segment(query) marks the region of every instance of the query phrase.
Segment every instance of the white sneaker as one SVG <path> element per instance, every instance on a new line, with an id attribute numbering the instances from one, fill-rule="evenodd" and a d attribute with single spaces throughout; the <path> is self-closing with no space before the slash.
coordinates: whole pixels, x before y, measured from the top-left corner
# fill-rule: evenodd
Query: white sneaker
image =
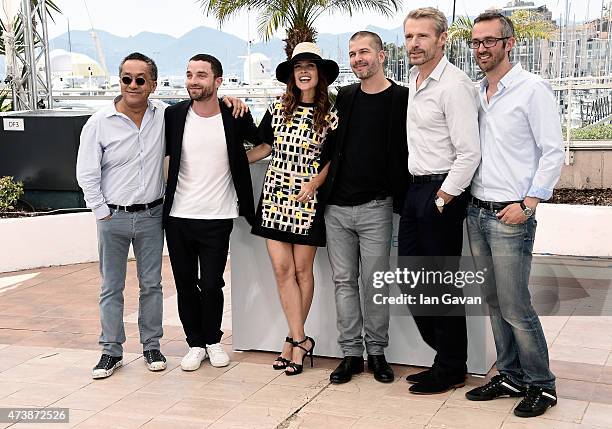
<path id="1" fill-rule="evenodd" d="M 217 344 L 207 345 L 206 348 L 211 365 L 215 367 L 224 367 L 229 365 L 230 361 L 229 357 L 225 351 L 221 343 L 215 343 Z"/>
<path id="2" fill-rule="evenodd" d="M 184 357 L 181 362 L 181 366 L 182 370 L 187 371 L 195 371 L 200 367 L 202 362 L 207 358 L 207 353 L 206 348 L 198 347 L 191 347 L 188 352 Z"/>

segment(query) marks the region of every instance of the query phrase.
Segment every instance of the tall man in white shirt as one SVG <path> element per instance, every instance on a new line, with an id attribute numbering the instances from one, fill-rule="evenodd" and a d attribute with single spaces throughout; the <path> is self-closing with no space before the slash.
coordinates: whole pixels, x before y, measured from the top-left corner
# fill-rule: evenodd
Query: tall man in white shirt
<path id="1" fill-rule="evenodd" d="M 162 302 L 161 272 L 163 243 L 162 208 L 164 189 L 163 165 L 164 143 L 164 110 L 167 105 L 155 100 L 149 100 L 149 96 L 156 88 L 157 68 L 153 60 L 140 53 L 131 53 L 121 63 L 119 72 L 121 94 L 105 108 L 97 112 L 88 120 L 81 133 L 76 172 L 78 183 L 83 190 L 85 201 L 97 219 L 98 245 L 102 281 L 99 306 L 100 310 L 101 333 L 99 341 L 103 351 L 99 362 L 92 371 L 93 378 L 106 378 L 122 365 L 122 344 L 126 341 L 123 320 L 126 267 L 129 248 L 133 245 L 140 287 L 138 324 L 145 362 L 151 371 L 166 369 L 166 360 L 160 351 L 159 341 L 162 336 Z"/>
<path id="2" fill-rule="evenodd" d="M 170 157 L 164 216 L 168 248 L 177 290 L 178 311 L 190 349 L 181 362 L 181 368 L 186 371 L 195 371 L 208 356 L 212 366 L 227 366 L 230 360 L 221 343 L 221 327 L 224 298 L 222 289 L 224 285 L 223 274 L 227 259 L 230 234 L 233 227 L 233 219 L 241 215 L 249 219 L 254 216 L 254 203 L 248 162 L 243 143 L 245 139 L 257 143 L 257 128 L 249 112 L 238 118 L 232 117 L 232 110 L 217 98 L 217 91 L 223 80 L 222 64 L 215 57 L 198 53 L 189 60 L 186 75 L 186 86 L 191 99 L 169 107 L 165 113 L 167 153 Z"/>
<path id="3" fill-rule="evenodd" d="M 462 252 L 463 229 L 468 197 L 466 190 L 480 161 L 476 95 L 474 86 L 466 74 L 447 61 L 444 50 L 447 34 L 447 20 L 443 13 L 433 8 L 420 8 L 409 13 L 404 22 L 405 42 L 410 63 L 415 66 L 410 70 L 407 120 L 409 187 L 400 222 L 398 252 L 403 264 L 413 264 L 417 257 L 426 269 L 440 269 L 435 261 L 445 259 L 445 268 L 453 268 Z M 463 307 L 453 308 L 411 307 L 418 328 L 424 341 L 436 351 L 432 369 L 406 377 L 411 384 L 410 392 L 420 394 L 435 394 L 463 385 L 467 368 L 467 334 Z M 420 293 L 439 293 L 442 288 L 429 285 L 424 289 L 416 289 Z M 445 293 L 460 293 L 454 286 L 447 287 Z"/>
<path id="4" fill-rule="evenodd" d="M 550 407 L 556 405 L 555 377 L 550 370 L 546 340 L 538 317 L 532 305 L 528 287 L 536 225 L 534 214 L 539 201 L 549 199 L 560 176 L 564 155 L 558 107 L 551 86 L 539 77 L 523 70 L 520 64 L 512 65 L 508 56 L 515 43 L 513 25 L 509 19 L 497 13 L 483 13 L 475 21 L 472 33 L 471 47 L 476 60 L 486 76 L 481 83 L 479 92 L 480 106 L 479 116 L 482 162 L 475 175 L 471 190 L 472 196 L 468 211 L 468 227 L 470 246 L 477 264 L 487 268 L 488 278 L 484 284 L 497 351 L 497 375 L 487 384 L 466 393 L 467 399 L 477 401 L 490 400 L 499 397 L 525 397 L 513 411 L 518 417 L 531 417 L 543 414 Z"/>

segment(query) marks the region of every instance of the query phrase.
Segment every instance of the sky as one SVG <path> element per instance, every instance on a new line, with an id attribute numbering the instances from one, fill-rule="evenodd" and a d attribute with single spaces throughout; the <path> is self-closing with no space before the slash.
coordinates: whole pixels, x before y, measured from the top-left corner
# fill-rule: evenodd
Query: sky
<path id="1" fill-rule="evenodd" d="M 204 16 L 199 2 L 194 0 L 54 0 L 62 10 L 64 15 L 55 17 L 55 23 L 49 22 L 49 36 L 52 38 L 66 32 L 69 24 L 71 30 L 88 30 L 92 26 L 88 17 L 87 8 L 94 27 L 104 30 L 119 36 L 133 36 L 143 31 L 164 33 L 178 38 L 198 26 L 219 27 L 214 18 Z M 338 15 L 332 16 L 324 15 L 316 22 L 317 30 L 321 33 L 339 33 L 359 31 L 369 25 L 390 29 L 400 27 L 407 12 L 415 8 L 425 6 L 435 6 L 449 16 L 452 15 L 452 0 L 403 0 L 404 6 L 402 12 L 391 18 L 362 13 L 352 17 Z M 256 15 L 244 13 L 226 22 L 221 30 L 247 40 L 259 41 L 256 29 Z M 570 20 L 582 21 L 599 16 L 603 0 L 568 0 L 570 4 Z M 457 0 L 456 15 L 476 15 L 493 5 L 504 6 L 509 0 Z M 557 20 L 564 14 L 566 0 L 534 0 L 537 5 L 546 4 Z M 282 38 L 285 32 L 277 34 Z"/>

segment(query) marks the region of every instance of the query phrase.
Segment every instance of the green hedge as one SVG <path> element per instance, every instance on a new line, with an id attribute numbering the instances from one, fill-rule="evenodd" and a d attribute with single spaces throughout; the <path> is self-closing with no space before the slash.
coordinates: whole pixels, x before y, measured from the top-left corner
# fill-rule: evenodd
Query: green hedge
<path id="1" fill-rule="evenodd" d="M 599 126 L 580 128 L 571 130 L 571 140 L 612 140 L 612 124 L 608 124 L 606 125 L 597 125 Z M 565 129 L 563 135 L 565 139 Z"/>

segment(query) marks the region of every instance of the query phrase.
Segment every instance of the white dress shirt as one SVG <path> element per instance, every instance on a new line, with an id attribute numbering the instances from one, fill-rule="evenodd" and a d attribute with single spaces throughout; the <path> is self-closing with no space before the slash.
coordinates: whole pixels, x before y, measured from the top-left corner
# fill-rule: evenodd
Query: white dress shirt
<path id="1" fill-rule="evenodd" d="M 480 126 L 480 139 L 482 154 L 482 162 L 477 171 L 472 184 L 471 193 L 480 200 L 499 202 L 523 200 L 527 196 L 548 200 L 552 195 L 553 189 L 559 178 L 564 159 L 563 140 L 557 103 L 550 85 L 540 77 L 525 71 L 518 62 L 500 81 L 496 92 L 488 102 L 486 94 L 488 83 L 485 77 L 481 83 L 479 92 L 480 106 L 479 116 Z"/>
<path id="2" fill-rule="evenodd" d="M 238 217 L 238 209 L 237 196 L 230 170 L 228 152 L 224 127 L 221 113 L 210 117 L 202 117 L 198 115 L 190 107 L 185 122 L 177 186 L 171 210 L 170 216 L 181 218 L 196 219 L 229 219 Z"/>
<path id="3" fill-rule="evenodd" d="M 149 100 L 140 128 L 128 117 L 116 109 L 116 104 L 120 99 L 120 95 L 107 107 L 100 110 L 90 117 L 81 132 L 76 169 L 77 180 L 83 191 L 87 207 L 93 211 L 98 220 L 110 214 L 109 204 L 121 205 L 146 204 L 163 197 L 165 188 L 163 172 L 163 162 L 165 151 L 164 118 L 165 103 L 155 100 Z"/>
<path id="4" fill-rule="evenodd" d="M 470 183 L 480 160 L 480 151 L 478 131 L 478 100 L 475 86 L 466 74 L 443 57 L 429 76 L 416 89 L 416 83 L 419 73 L 418 67 L 413 67 L 410 72 L 409 83 L 409 98 L 407 115 L 408 157 L 408 170 L 414 176 L 449 173 L 441 187 L 442 191 L 455 196 L 461 194 Z"/>

